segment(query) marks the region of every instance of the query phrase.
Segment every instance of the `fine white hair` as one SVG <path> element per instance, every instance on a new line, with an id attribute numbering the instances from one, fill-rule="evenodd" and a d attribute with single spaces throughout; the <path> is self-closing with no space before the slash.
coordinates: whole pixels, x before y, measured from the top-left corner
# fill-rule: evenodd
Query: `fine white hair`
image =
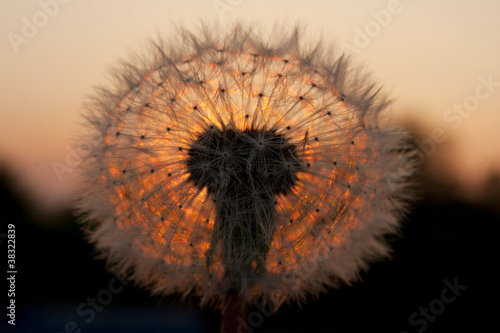
<path id="1" fill-rule="evenodd" d="M 202 303 L 222 304 L 227 292 L 237 292 L 246 303 L 258 299 L 272 300 L 275 310 L 286 300 L 304 300 L 305 296 L 355 281 L 370 261 L 387 256 L 390 252 L 383 236 L 396 233 L 408 200 L 412 150 L 403 132 L 387 126 L 386 112 L 389 102 L 366 75 L 350 68 L 348 58 L 321 43 L 305 43 L 298 28 L 269 37 L 247 26 L 236 25 L 226 30 L 204 27 L 196 31 L 180 29 L 173 38 L 153 41 L 145 56 L 137 56 L 115 68 L 113 87 L 99 89 L 86 105 L 84 115 L 89 130 L 85 136 L 90 152 L 81 166 L 82 175 L 77 204 L 90 239 L 113 270 L 129 276 L 138 284 L 157 294 L 199 295 Z"/>

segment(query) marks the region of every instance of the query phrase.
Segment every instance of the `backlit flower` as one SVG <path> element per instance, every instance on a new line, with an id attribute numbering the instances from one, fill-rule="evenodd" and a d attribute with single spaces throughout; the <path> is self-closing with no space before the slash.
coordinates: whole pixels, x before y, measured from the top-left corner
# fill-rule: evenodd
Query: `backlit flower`
<path id="1" fill-rule="evenodd" d="M 387 104 L 364 75 L 349 70 L 347 60 L 341 56 L 337 57 L 318 45 L 307 47 L 301 42 L 298 31 L 266 40 L 245 27 L 238 26 L 225 33 L 211 34 L 207 31 L 197 34 L 182 30 L 177 38 L 155 43 L 147 58 L 120 66 L 115 87 L 101 90 L 87 106 L 86 119 L 91 129 L 88 144 L 92 152 L 83 164 L 84 179 L 79 195 L 79 208 L 86 213 L 86 225 L 91 238 L 111 266 L 158 294 L 178 293 L 200 295 L 202 302 L 222 302 L 225 294 L 232 292 L 248 302 L 260 298 L 272 300 L 275 306 L 340 283 L 353 281 L 369 261 L 388 254 L 382 235 L 396 231 L 403 204 L 401 188 L 405 185 L 403 175 L 398 176 L 399 157 L 405 149 L 402 134 L 379 127 Z M 387 183 L 386 174 L 391 174 L 391 186 Z"/>

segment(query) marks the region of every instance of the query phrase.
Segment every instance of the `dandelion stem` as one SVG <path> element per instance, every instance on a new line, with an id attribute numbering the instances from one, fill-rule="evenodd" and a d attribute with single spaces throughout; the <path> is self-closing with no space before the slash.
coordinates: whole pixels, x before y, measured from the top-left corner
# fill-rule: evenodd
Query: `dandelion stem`
<path id="1" fill-rule="evenodd" d="M 241 301 L 236 292 L 229 292 L 227 295 L 227 302 L 225 307 L 222 312 L 221 328 L 220 333 L 229 333 L 246 332 L 248 331 L 247 322 L 247 305 Z"/>
<path id="2" fill-rule="evenodd" d="M 222 244 L 222 258 L 225 271 L 226 281 L 230 283 L 231 288 L 241 289 L 243 283 L 247 283 L 254 280 L 254 276 L 263 274 L 265 270 L 265 260 L 271 243 L 275 225 L 275 210 L 272 198 L 255 198 L 247 193 L 236 193 L 234 198 L 228 199 L 217 205 L 216 222 L 213 233 L 213 247 L 220 240 Z"/>

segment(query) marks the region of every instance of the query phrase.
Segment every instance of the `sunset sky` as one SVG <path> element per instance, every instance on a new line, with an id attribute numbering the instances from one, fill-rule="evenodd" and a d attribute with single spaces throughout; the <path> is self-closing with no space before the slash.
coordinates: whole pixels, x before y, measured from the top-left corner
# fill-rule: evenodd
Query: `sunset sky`
<path id="1" fill-rule="evenodd" d="M 306 28 L 305 35 L 337 45 L 338 50 L 350 53 L 357 65 L 363 66 L 394 100 L 392 111 L 398 118 L 419 123 L 419 137 L 431 139 L 434 131 L 436 138 L 445 133 L 449 138 L 438 144 L 447 144 L 451 147 L 442 159 L 451 163 L 442 167 L 446 174 L 452 174 L 467 187 L 479 185 L 488 171 L 500 169 L 500 18 L 500 1 L 470 0 L 301 1 L 209 0 L 205 1 L 115 0 L 1 0 L 0 6 L 0 164 L 8 165 L 39 201 L 50 208 L 66 203 L 75 186 L 75 171 L 57 176 L 53 168 L 54 162 L 67 164 L 68 148 L 74 147 L 73 137 L 81 132 L 79 109 L 93 86 L 107 83 L 107 70 L 118 60 L 143 47 L 148 39 L 158 35 L 171 36 L 178 25 L 193 26 L 201 21 L 216 22 L 223 26 L 239 21 L 250 23 L 267 31 L 277 22 L 284 27 L 300 23 Z"/>

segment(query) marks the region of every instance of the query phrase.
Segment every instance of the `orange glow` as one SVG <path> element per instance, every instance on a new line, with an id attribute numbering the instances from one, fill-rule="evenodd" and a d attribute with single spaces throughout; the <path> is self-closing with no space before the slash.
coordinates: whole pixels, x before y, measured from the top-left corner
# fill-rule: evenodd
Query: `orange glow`
<path id="1" fill-rule="evenodd" d="M 112 193 L 118 224 L 123 230 L 144 229 L 149 236 L 134 242 L 146 256 L 162 260 L 173 267 L 186 268 L 195 263 L 206 266 L 207 254 L 215 245 L 211 237 L 215 224 L 215 205 L 205 189 L 201 191 L 189 183 L 185 163 L 187 152 L 193 141 L 211 125 L 220 129 L 224 126 L 231 126 L 240 131 L 252 128 L 275 128 L 297 146 L 305 169 L 298 173 L 298 183 L 293 190 L 294 195 L 277 197 L 277 211 L 280 217 L 276 225 L 265 264 L 268 272 L 278 274 L 296 269 L 310 256 L 327 256 L 329 251 L 345 242 L 345 235 L 355 228 L 362 216 L 350 213 L 364 204 L 367 197 L 351 190 L 351 186 L 359 188 L 369 187 L 376 178 L 362 177 L 356 169 L 369 159 L 366 147 L 367 137 L 357 121 L 349 119 L 350 112 L 339 92 L 330 86 L 320 73 L 309 69 L 299 75 L 294 71 L 300 67 L 300 60 L 291 54 L 285 58 L 278 56 L 267 57 L 267 69 L 255 74 L 250 81 L 245 68 L 239 69 L 229 60 L 222 63 L 212 62 L 204 64 L 196 59 L 188 59 L 178 67 L 186 74 L 182 79 L 174 76 L 162 81 L 168 75 L 156 70 L 146 75 L 140 85 L 150 95 L 143 101 L 135 91 L 124 97 L 115 108 L 119 122 L 106 131 L 105 143 L 132 150 L 135 154 L 124 160 L 110 156 L 107 169 L 102 172 L 102 179 L 116 189 Z M 210 265 L 212 273 L 222 277 L 225 269 L 220 254 L 216 252 Z M 128 185 L 111 185 L 112 181 L 123 178 Z M 200 275 L 192 274 L 201 283 L 207 283 Z M 233 70 L 223 71 L 220 66 L 229 66 Z M 325 156 L 339 156 L 333 160 L 325 160 Z M 134 123 L 138 124 L 136 129 L 129 126 Z M 332 191 L 324 191 L 325 185 Z"/>

